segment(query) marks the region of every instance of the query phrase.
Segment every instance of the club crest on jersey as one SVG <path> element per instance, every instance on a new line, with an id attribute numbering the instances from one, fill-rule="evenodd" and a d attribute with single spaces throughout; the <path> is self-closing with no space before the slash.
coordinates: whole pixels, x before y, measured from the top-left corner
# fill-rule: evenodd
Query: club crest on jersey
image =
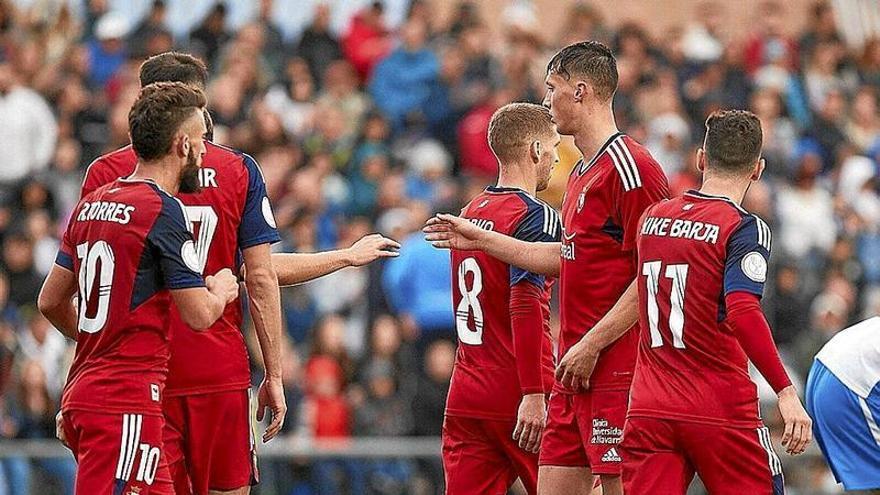
<path id="1" fill-rule="evenodd" d="M 489 200 L 488 199 L 484 199 L 477 207 L 478 208 L 482 208 L 486 206 L 489 202 Z"/>
<path id="2" fill-rule="evenodd" d="M 584 206 L 585 202 L 586 193 L 589 186 L 585 186 L 580 193 L 578 197 L 577 207 L 576 209 L 577 213 L 580 213 Z"/>
<path id="3" fill-rule="evenodd" d="M 741 262 L 741 267 L 744 274 L 750 279 L 755 282 L 761 283 L 765 282 L 767 273 L 767 262 L 761 254 L 755 251 L 753 251 L 746 255 Z"/>
<path id="4" fill-rule="evenodd" d="M 692 203 L 688 203 L 684 205 L 683 204 L 682 210 L 687 211 L 691 210 L 694 206 L 694 204 Z"/>

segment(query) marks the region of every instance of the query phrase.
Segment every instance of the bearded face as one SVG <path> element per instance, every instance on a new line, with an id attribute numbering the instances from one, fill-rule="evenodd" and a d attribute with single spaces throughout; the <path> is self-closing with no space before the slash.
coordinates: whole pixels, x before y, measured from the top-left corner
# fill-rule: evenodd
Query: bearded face
<path id="1" fill-rule="evenodd" d="M 188 153 L 186 165 L 181 169 L 180 176 L 180 180 L 179 193 L 196 193 L 201 190 L 201 186 L 199 176 L 200 167 L 198 161 L 198 157 L 191 148 Z"/>

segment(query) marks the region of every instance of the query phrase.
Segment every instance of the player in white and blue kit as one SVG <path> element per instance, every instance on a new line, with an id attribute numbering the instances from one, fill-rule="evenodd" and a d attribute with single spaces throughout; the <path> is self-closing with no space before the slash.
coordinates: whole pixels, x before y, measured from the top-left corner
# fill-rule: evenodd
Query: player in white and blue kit
<path id="1" fill-rule="evenodd" d="M 880 490 L 880 400 L 880 317 L 874 317 L 839 332 L 817 354 L 807 382 L 806 394 L 807 408 L 814 421 L 813 427 L 817 442 L 824 454 L 838 482 L 842 483 L 847 491 L 866 490 Z"/>

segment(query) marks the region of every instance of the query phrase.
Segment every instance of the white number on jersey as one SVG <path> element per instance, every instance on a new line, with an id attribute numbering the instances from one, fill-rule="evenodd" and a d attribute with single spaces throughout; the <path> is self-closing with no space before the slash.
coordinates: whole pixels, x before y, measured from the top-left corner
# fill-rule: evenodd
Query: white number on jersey
<path id="1" fill-rule="evenodd" d="M 685 294 L 688 270 L 688 265 L 684 264 L 667 265 L 664 276 L 672 280 L 672 288 L 670 296 L 670 304 L 671 310 L 668 316 L 668 324 L 673 337 L 673 348 L 684 349 L 683 335 L 685 318 L 684 313 Z M 642 275 L 646 276 L 647 292 L 647 310 L 651 339 L 651 347 L 655 348 L 664 345 L 659 329 L 660 312 L 657 301 L 662 261 L 652 261 L 643 263 Z"/>
<path id="2" fill-rule="evenodd" d="M 109 312 L 111 291 L 115 266 L 115 258 L 111 248 L 105 241 L 99 241 L 90 247 L 88 242 L 80 244 L 76 247 L 77 257 L 81 260 L 78 280 L 79 290 L 79 312 L 78 329 L 83 332 L 90 333 L 95 333 L 99 331 L 105 326 Z M 91 317 L 87 316 L 88 309 L 93 301 L 93 297 L 97 297 L 95 314 Z M 97 292 L 95 292 L 95 285 L 97 277 Z M 100 261 L 100 270 L 97 266 Z"/>
<path id="3" fill-rule="evenodd" d="M 203 275 L 206 265 L 209 251 L 218 223 L 218 216 L 212 206 L 185 206 L 185 209 L 189 224 L 189 230 L 196 236 L 196 224 L 199 224 L 198 234 L 195 240 L 195 248 L 198 259 L 199 272 Z"/>
<path id="4" fill-rule="evenodd" d="M 456 328 L 460 342 L 470 345 L 481 345 L 483 332 L 483 310 L 478 297 L 482 290 L 482 273 L 476 259 L 471 257 L 463 260 L 458 269 L 458 288 L 462 296 L 456 311 Z M 467 289 L 466 276 L 469 272 L 473 274 L 473 281 L 471 289 Z M 468 325 L 469 318 L 472 313 L 475 330 L 471 330 Z"/>

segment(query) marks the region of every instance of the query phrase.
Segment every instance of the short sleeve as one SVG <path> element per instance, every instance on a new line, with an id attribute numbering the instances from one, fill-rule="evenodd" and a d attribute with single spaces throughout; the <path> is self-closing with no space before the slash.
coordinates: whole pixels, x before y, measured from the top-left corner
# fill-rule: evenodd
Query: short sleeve
<path id="1" fill-rule="evenodd" d="M 70 241 L 70 230 L 73 225 L 72 218 L 63 236 L 55 261 L 55 264 L 74 272 L 74 258 L 75 250 Z"/>
<path id="2" fill-rule="evenodd" d="M 263 176 L 256 161 L 251 156 L 244 154 L 243 159 L 248 176 L 248 187 L 240 225 L 238 231 L 238 242 L 241 249 L 245 249 L 260 244 L 280 242 L 280 238 Z"/>
<path id="3" fill-rule="evenodd" d="M 667 178 L 660 167 L 649 158 L 640 158 L 641 162 L 637 163 L 626 146 L 620 145 L 621 141 L 616 141 L 608 148 L 617 172 L 614 176 L 618 178 L 618 184 L 613 193 L 619 224 L 623 231 L 622 247 L 625 252 L 635 249 L 639 221 L 647 208 L 660 201 L 669 197 L 669 190 Z"/>
<path id="4" fill-rule="evenodd" d="M 182 204 L 178 200 L 160 193 L 163 202 L 162 209 L 151 230 L 146 240 L 154 251 L 159 262 L 162 275 L 166 288 L 171 289 L 180 289 L 206 286 L 199 268 L 199 261 L 192 235 L 187 227 L 187 223 Z"/>
<path id="5" fill-rule="evenodd" d="M 514 238 L 528 242 L 560 242 L 562 227 L 558 212 L 547 204 L 538 201 L 530 197 L 522 196 L 528 209 L 512 234 Z M 511 265 L 510 270 L 510 285 L 512 286 L 524 280 L 532 283 L 540 287 L 544 287 L 545 277 Z"/>
<path id="6" fill-rule="evenodd" d="M 771 230 L 764 221 L 753 215 L 744 217 L 739 227 L 733 232 L 728 240 L 724 279 L 724 292 L 725 296 L 733 292 L 742 291 L 762 297 L 768 271 L 771 243 Z"/>

